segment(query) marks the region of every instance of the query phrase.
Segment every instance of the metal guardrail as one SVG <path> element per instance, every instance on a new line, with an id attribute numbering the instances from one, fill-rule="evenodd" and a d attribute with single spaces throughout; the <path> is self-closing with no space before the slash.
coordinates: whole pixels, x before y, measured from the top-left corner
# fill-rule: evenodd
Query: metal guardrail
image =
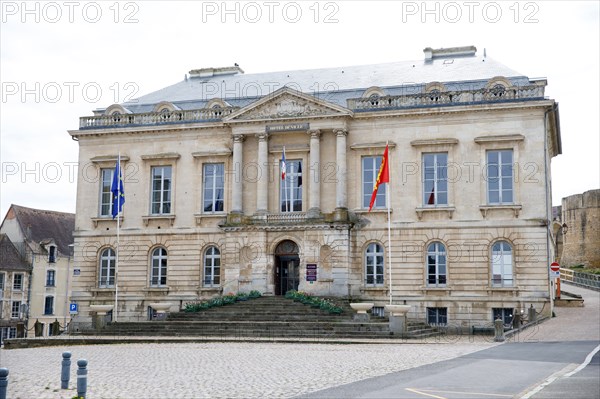
<path id="1" fill-rule="evenodd" d="M 560 275 L 561 281 L 569 282 L 582 287 L 600 291 L 600 275 L 588 273 L 580 272 L 570 269 L 560 268 Z"/>

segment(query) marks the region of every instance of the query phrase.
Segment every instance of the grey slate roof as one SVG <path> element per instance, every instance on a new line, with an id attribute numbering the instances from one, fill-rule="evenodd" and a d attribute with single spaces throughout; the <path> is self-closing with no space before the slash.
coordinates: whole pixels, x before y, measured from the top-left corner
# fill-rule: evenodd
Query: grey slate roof
<path id="1" fill-rule="evenodd" d="M 16 217 L 20 227 L 29 243 L 34 246 L 36 250 L 41 250 L 39 244 L 42 242 L 48 243 L 53 240 L 59 252 L 64 255 L 69 255 L 70 251 L 68 245 L 73 243 L 73 234 L 75 223 L 75 214 L 44 210 L 29 208 L 12 204 L 7 214 L 7 217 Z"/>
<path id="2" fill-rule="evenodd" d="M 203 108 L 211 98 L 222 98 L 231 105 L 242 107 L 286 85 L 294 89 L 313 95 L 341 106 L 346 106 L 346 99 L 360 97 L 367 88 L 374 86 L 382 87 L 388 95 L 394 95 L 420 92 L 425 84 L 436 81 L 444 83 L 449 90 L 482 88 L 491 77 L 502 76 L 508 78 L 518 85 L 526 85 L 529 81 L 527 77 L 490 58 L 475 55 L 469 56 L 440 57 L 429 61 L 422 60 L 369 65 L 249 74 L 224 75 L 208 77 L 192 77 L 122 105 L 135 113 L 152 111 L 154 105 L 162 101 L 170 101 L 185 110 Z"/>
<path id="3" fill-rule="evenodd" d="M 12 242 L 6 234 L 0 234 L 0 270 L 9 271 L 23 271 L 27 272 L 32 270 L 32 266 L 25 261 L 20 255 L 19 252 Z"/>

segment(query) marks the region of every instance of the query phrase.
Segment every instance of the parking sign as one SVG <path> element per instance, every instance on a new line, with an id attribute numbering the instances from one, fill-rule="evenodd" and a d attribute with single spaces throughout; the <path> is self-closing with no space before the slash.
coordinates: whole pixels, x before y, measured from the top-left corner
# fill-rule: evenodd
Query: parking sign
<path id="1" fill-rule="evenodd" d="M 77 314 L 78 312 L 78 305 L 75 303 L 71 303 L 70 306 L 70 310 L 69 308 L 70 314 Z"/>

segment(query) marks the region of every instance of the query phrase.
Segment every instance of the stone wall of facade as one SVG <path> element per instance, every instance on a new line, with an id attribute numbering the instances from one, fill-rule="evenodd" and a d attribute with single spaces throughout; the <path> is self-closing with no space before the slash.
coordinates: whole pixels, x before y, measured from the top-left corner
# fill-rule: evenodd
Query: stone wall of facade
<path id="1" fill-rule="evenodd" d="M 579 194 L 567 197 L 562 199 L 562 222 L 567 224 L 568 228 L 568 232 L 563 237 L 563 247 L 561 259 L 561 265 L 566 266 L 573 266 L 582 264 L 588 267 L 600 267 L 600 189 L 595 189 Z"/>

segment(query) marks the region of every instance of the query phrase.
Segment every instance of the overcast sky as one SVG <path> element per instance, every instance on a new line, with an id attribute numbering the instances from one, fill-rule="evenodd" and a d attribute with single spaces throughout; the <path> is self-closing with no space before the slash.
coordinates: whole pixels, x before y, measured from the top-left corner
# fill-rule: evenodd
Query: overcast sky
<path id="1" fill-rule="evenodd" d="M 558 206 L 562 197 L 600 187 L 599 85 L 599 1 L 565 2 L 468 1 L 444 2 L 308 1 L 207 2 L 141 1 L 70 1 L 42 2 L 2 1 L 0 33 L 1 127 L 1 162 L 2 170 L 0 215 L 4 216 L 11 203 L 36 208 L 75 212 L 78 147 L 66 131 L 78 128 L 79 116 L 92 115 L 92 110 L 136 97 L 178 82 L 192 69 L 238 64 L 248 73 L 368 64 L 423 59 L 423 49 L 474 45 L 488 56 L 531 78 L 544 77 L 548 79 L 546 95 L 558 101 L 560 106 L 563 153 L 552 160 L 553 203 Z"/>

